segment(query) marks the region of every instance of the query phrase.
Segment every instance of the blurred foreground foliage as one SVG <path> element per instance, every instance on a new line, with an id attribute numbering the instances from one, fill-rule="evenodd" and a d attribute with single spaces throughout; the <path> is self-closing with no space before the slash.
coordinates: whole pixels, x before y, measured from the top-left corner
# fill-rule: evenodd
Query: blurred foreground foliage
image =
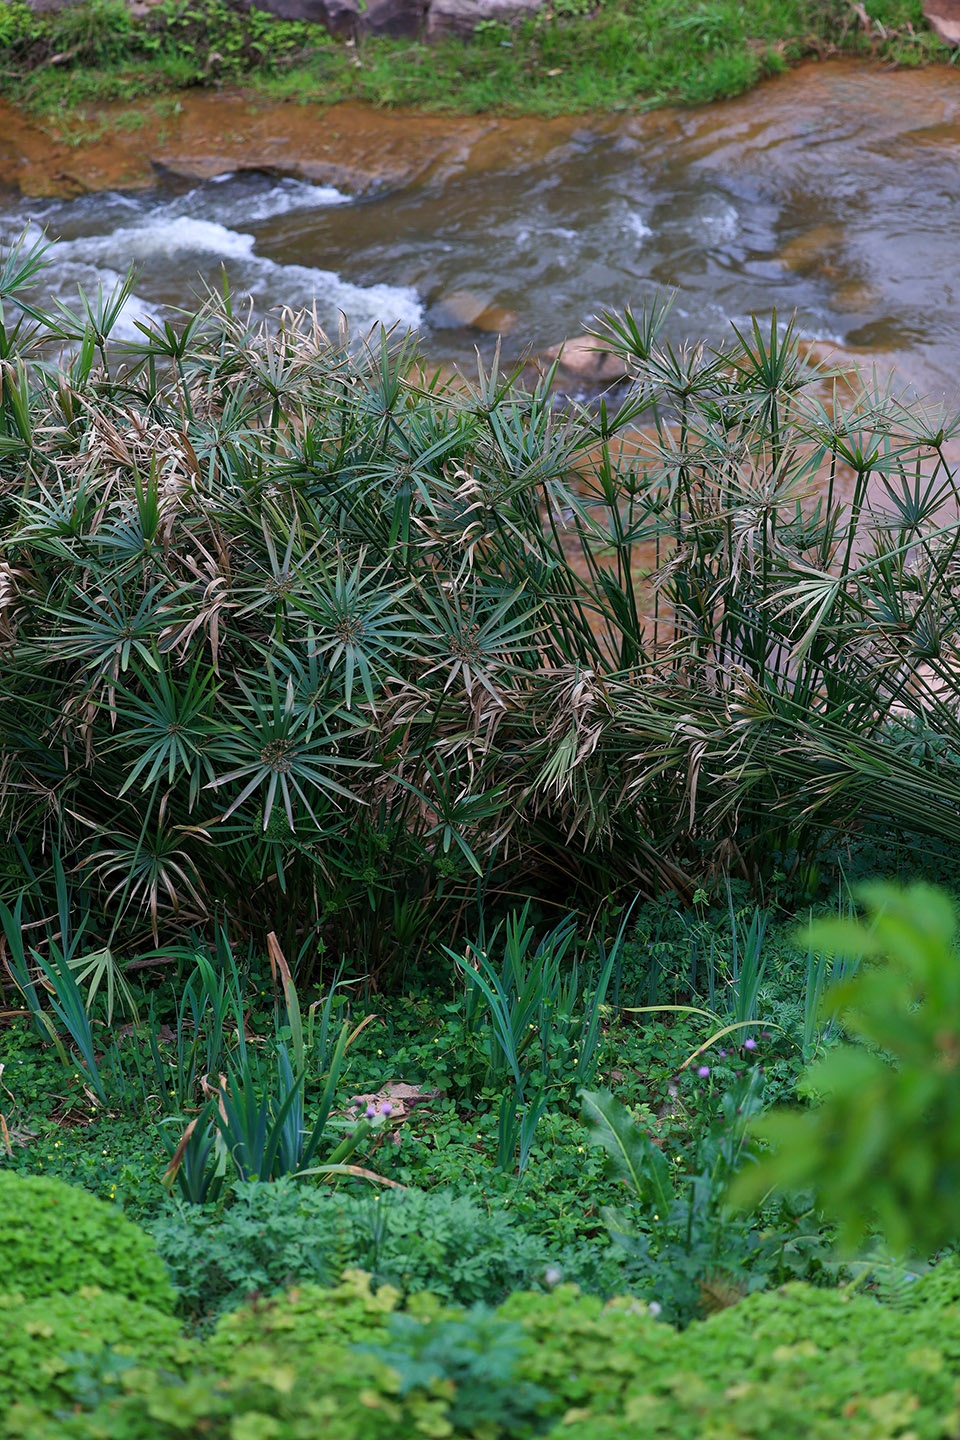
<path id="1" fill-rule="evenodd" d="M 740 1174 L 733 1195 L 757 1201 L 769 1187 L 815 1189 L 824 1212 L 840 1225 L 840 1240 L 852 1251 L 877 1229 L 895 1252 L 927 1256 L 957 1241 L 956 1193 L 960 1175 L 960 965 L 956 947 L 956 915 L 945 893 L 919 884 L 906 891 L 880 884 L 861 888 L 869 920 L 821 920 L 810 928 L 809 944 L 818 951 L 864 961 L 854 976 L 829 990 L 823 1003 L 840 1018 L 848 1035 L 861 1043 L 840 1045 L 811 1066 L 800 1080 L 799 1091 L 815 1102 L 807 1112 L 777 1110 L 752 1123 L 753 1133 L 774 1145 L 776 1152 Z"/>

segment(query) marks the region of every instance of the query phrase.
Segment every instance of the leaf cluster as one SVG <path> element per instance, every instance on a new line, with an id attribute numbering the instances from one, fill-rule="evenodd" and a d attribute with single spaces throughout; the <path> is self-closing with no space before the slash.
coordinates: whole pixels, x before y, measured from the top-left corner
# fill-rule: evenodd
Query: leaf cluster
<path id="1" fill-rule="evenodd" d="M 601 1211 L 612 1239 L 629 1256 L 629 1283 L 652 1297 L 667 1320 L 680 1325 L 764 1287 L 782 1263 L 783 1237 L 767 1235 L 725 1212 L 728 1188 L 744 1162 L 745 1125 L 762 1107 L 763 1078 L 756 1069 L 735 1082 L 722 1097 L 712 1122 L 697 1141 L 689 1170 L 675 1162 L 659 1142 L 608 1092 L 580 1092 L 589 1141 L 605 1151 L 608 1175 L 621 1181 L 630 1195 L 627 1203 Z"/>
<path id="2" fill-rule="evenodd" d="M 809 938 L 814 949 L 864 958 L 855 976 L 828 991 L 823 1003 L 858 1043 L 839 1046 L 807 1069 L 800 1088 L 813 1102 L 808 1111 L 777 1110 L 753 1123 L 753 1131 L 775 1149 L 742 1175 L 733 1195 L 739 1200 L 759 1197 L 769 1188 L 814 1188 L 825 1213 L 839 1225 L 841 1240 L 851 1250 L 876 1228 L 895 1252 L 927 1256 L 956 1241 L 958 1231 L 953 1197 L 960 1173 L 957 1133 L 960 1098 L 956 1075 L 960 1051 L 960 972 L 955 945 L 956 921 L 953 906 L 943 893 L 918 883 L 905 891 L 889 885 L 864 886 L 860 892 L 869 920 L 816 922 Z"/>
<path id="3" fill-rule="evenodd" d="M 543 1239 L 525 1233 L 503 1210 L 490 1210 L 473 1198 L 446 1190 L 421 1191 L 412 1188 L 353 1199 L 280 1180 L 268 1186 L 238 1182 L 222 1215 L 208 1207 L 176 1206 L 152 1219 L 148 1225 L 178 1292 L 181 1309 L 198 1318 L 235 1308 L 252 1293 L 266 1294 L 302 1282 L 330 1284 L 348 1267 L 368 1270 L 377 1285 L 387 1284 L 405 1296 L 427 1290 L 449 1305 L 496 1304 L 514 1289 L 533 1286 L 547 1268 L 549 1251 Z"/>
<path id="4" fill-rule="evenodd" d="M 7 1270 L 7 1284 L 27 1299 L 56 1292 L 71 1293 L 85 1286 L 96 1286 L 165 1311 L 171 1307 L 172 1295 L 167 1277 L 152 1242 L 117 1210 L 106 1206 L 82 1189 L 52 1178 L 20 1175 L 0 1169 L 0 1233 Z"/>

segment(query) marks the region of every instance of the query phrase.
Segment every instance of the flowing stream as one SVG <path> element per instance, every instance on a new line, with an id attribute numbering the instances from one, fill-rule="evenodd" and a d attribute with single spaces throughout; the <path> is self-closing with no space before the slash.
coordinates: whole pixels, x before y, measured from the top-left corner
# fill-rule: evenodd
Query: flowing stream
<path id="1" fill-rule="evenodd" d="M 948 68 L 893 73 L 849 63 L 810 64 L 735 101 L 684 111 L 553 121 L 429 120 L 389 116 L 389 162 L 372 176 L 335 163 L 349 140 L 349 115 L 276 106 L 270 144 L 242 135 L 206 137 L 202 163 L 182 161 L 186 140 L 133 140 L 161 164 L 155 185 L 41 200 L 0 188 L 0 242 L 29 227 L 53 239 L 46 288 L 68 302 L 79 285 L 112 284 L 133 260 L 140 272 L 120 333 L 135 334 L 133 322 L 191 302 L 204 283 L 217 286 L 222 263 L 236 291 L 250 293 L 258 310 L 316 303 L 323 322 L 334 326 L 341 310 L 356 331 L 378 322 L 419 329 L 431 359 L 468 364 L 476 347 L 489 356 L 501 330 L 509 358 L 577 335 L 605 308 L 635 304 L 659 288 L 676 288 L 673 338 L 718 340 L 752 314 L 797 313 L 802 334 L 896 366 L 906 381 L 931 396 L 955 400 L 960 349 L 960 75 Z M 403 163 L 403 126 L 408 132 L 417 163 Z M 213 132 L 224 112 L 209 108 Z"/>

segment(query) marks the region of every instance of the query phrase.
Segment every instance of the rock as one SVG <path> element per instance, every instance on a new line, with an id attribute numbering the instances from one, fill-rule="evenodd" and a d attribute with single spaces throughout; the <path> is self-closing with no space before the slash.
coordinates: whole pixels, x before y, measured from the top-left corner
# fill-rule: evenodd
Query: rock
<path id="1" fill-rule="evenodd" d="M 413 37 L 423 32 L 429 41 L 451 35 L 470 37 L 478 23 L 493 20 L 506 23 L 541 8 L 546 0 L 365 0 L 301 0 L 256 0 L 257 6 L 283 19 L 319 23 L 333 34 L 356 36 L 368 34 L 389 36 L 394 38 Z"/>
<path id="2" fill-rule="evenodd" d="M 257 0 L 257 7 L 285 20 L 304 21 L 321 24 L 332 34 L 354 36 L 362 34 L 381 35 L 397 38 L 407 38 L 417 36 L 423 28 L 427 0 L 365 0 L 305 0 Z"/>
<path id="3" fill-rule="evenodd" d="M 478 316 L 484 312 L 490 303 L 489 297 L 481 293 L 464 290 L 446 292 L 437 302 L 431 314 L 432 323 L 443 328 L 472 325 Z"/>
<path id="4" fill-rule="evenodd" d="M 561 345 L 551 347 L 544 352 L 544 358 L 551 362 L 558 359 L 562 372 L 586 382 L 608 384 L 627 379 L 629 372 L 622 357 L 604 348 L 601 341 L 592 336 L 584 335 L 566 341 Z"/>
<path id="5" fill-rule="evenodd" d="M 438 1088 L 428 1090 L 405 1082 L 389 1082 L 378 1092 L 354 1096 L 347 1102 L 346 1113 L 357 1113 L 371 1105 L 381 1112 L 385 1103 L 389 1106 L 388 1114 L 392 1114 L 396 1118 L 402 1118 L 417 1106 L 428 1104 L 439 1097 L 440 1092 Z"/>
<path id="6" fill-rule="evenodd" d="M 543 7 L 545 0 L 430 0 L 426 24 L 426 36 L 429 41 L 449 36 L 470 37 L 478 24 L 491 21 L 507 24 L 523 16 L 535 13 Z"/>
<path id="7" fill-rule="evenodd" d="M 231 0 L 245 10 L 253 5 L 281 19 L 320 24 L 332 34 L 353 37 L 370 34 L 399 38 L 412 38 L 424 34 L 428 40 L 453 35 L 469 38 L 478 23 L 492 20 L 508 24 L 518 17 L 538 11 L 546 0 Z M 29 7 L 37 12 L 54 11 L 76 4 L 80 0 L 25 0 Z M 159 0 L 130 0 L 131 12 L 142 18 Z M 940 0 L 940 4 L 950 4 L 952 0 Z"/>
<path id="8" fill-rule="evenodd" d="M 487 333 L 509 334 L 516 324 L 517 318 L 515 313 L 503 307 L 491 303 L 490 297 L 482 293 L 464 290 L 445 293 L 430 311 L 430 323 L 439 328 L 469 327 Z"/>
<path id="9" fill-rule="evenodd" d="M 502 306 L 490 305 L 472 322 L 474 328 L 489 334 L 509 335 L 515 327 L 518 319 L 516 313 Z"/>
<path id="10" fill-rule="evenodd" d="M 370 0 L 364 5 L 361 0 L 326 0 L 329 5 L 337 5 L 345 14 L 348 9 L 354 12 L 355 33 L 387 36 L 393 38 L 408 38 L 417 36 L 423 28 L 425 16 L 426 0 Z"/>
<path id="11" fill-rule="evenodd" d="M 960 46 L 960 0 L 924 0 L 923 7 L 924 16 L 940 40 L 952 47 Z"/>

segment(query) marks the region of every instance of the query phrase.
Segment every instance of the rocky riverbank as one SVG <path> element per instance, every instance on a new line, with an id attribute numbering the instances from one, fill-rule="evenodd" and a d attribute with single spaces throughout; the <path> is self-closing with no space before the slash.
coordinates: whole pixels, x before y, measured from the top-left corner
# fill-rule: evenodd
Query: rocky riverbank
<path id="1" fill-rule="evenodd" d="M 482 166 L 492 169 L 530 142 L 529 129 L 522 119 L 487 117 L 456 118 L 380 111 L 349 102 L 328 107 L 266 102 L 238 91 L 192 90 L 169 100 L 100 106 L 94 133 L 78 144 L 0 99 L 0 184 L 30 196 L 65 196 L 110 189 L 142 189 L 154 185 L 163 172 L 190 180 L 205 180 L 244 168 L 270 171 L 339 187 L 357 196 L 376 188 L 405 186 L 440 172 Z M 546 134 L 573 130 L 580 121 L 568 118 L 545 123 Z"/>

